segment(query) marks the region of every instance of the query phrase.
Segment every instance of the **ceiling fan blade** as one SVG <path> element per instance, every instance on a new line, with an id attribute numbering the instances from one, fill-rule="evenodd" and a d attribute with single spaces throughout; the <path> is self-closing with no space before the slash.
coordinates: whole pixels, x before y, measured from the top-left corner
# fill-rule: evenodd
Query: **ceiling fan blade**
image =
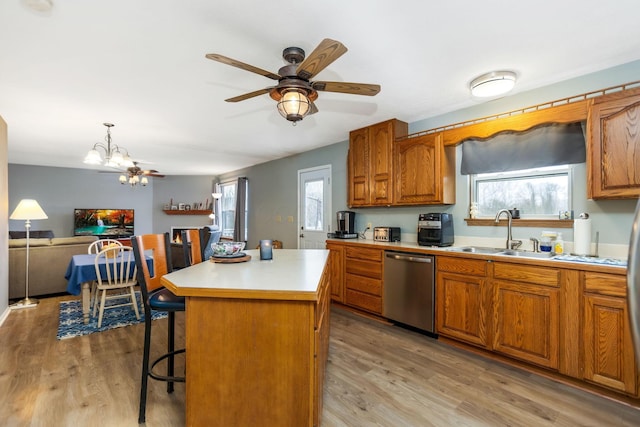
<path id="1" fill-rule="evenodd" d="M 297 76 L 303 79 L 308 80 L 317 74 L 349 50 L 340 42 L 330 39 L 324 39 L 315 49 L 297 68 L 296 72 Z"/>
<path id="2" fill-rule="evenodd" d="M 277 74 L 253 66 L 218 54 L 206 54 L 206 58 L 229 65 L 251 72 L 262 75 L 275 80 L 278 80 L 282 77 Z"/>
<path id="3" fill-rule="evenodd" d="M 314 114 L 318 112 L 319 111 L 315 103 L 311 102 L 310 105 L 310 109 L 308 113 L 308 115 Z"/>
<path id="4" fill-rule="evenodd" d="M 241 95 L 231 98 L 224 100 L 227 102 L 237 102 L 252 98 L 269 92 L 272 88 L 265 88 L 259 90 Z"/>
<path id="5" fill-rule="evenodd" d="M 162 174 L 152 173 L 145 173 L 142 175 L 147 176 L 161 178 L 165 177 L 166 176 Z"/>
<path id="6" fill-rule="evenodd" d="M 378 94 L 381 88 L 380 85 L 374 84 L 339 82 L 331 82 L 317 81 L 312 83 L 313 89 L 320 91 L 335 92 L 353 94 L 371 96 Z"/>

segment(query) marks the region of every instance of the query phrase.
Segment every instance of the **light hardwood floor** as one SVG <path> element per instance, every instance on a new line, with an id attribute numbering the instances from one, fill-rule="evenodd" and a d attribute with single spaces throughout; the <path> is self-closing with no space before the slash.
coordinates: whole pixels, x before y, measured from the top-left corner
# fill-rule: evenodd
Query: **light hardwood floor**
<path id="1" fill-rule="evenodd" d="M 323 426 L 640 426 L 640 411 L 458 349 L 417 333 L 366 319 L 335 308 L 331 315 L 331 336 L 324 397 Z M 38 308 L 12 312 L 0 330 L 0 426 L 136 426 L 143 333 L 143 324 L 61 341 L 56 340 L 59 301 L 70 297 L 44 298 Z M 184 385 L 178 384 L 172 396 L 167 394 L 163 383 L 150 380 L 146 426 L 179 426 L 184 424 Z M 163 342 L 166 335 L 166 319 L 154 322 L 154 343 Z M 183 317 L 178 315 L 178 329 L 183 328 Z"/>

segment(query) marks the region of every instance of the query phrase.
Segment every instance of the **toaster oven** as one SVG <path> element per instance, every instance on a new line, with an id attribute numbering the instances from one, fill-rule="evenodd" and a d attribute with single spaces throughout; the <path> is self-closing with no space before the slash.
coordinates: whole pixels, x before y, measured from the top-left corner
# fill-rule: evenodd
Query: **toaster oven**
<path id="1" fill-rule="evenodd" d="M 399 227 L 374 227 L 374 241 L 393 242 L 400 242 L 400 236 L 401 232 Z"/>

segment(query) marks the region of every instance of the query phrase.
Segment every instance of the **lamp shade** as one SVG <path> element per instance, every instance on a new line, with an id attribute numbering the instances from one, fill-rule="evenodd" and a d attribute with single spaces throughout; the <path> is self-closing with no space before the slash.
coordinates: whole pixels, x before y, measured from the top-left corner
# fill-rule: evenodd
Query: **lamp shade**
<path id="1" fill-rule="evenodd" d="M 288 90 L 283 95 L 280 101 L 278 102 L 277 107 L 280 114 L 289 121 L 295 122 L 303 119 L 309 111 L 310 107 L 310 102 L 307 96 L 299 90 Z"/>
<path id="2" fill-rule="evenodd" d="M 36 200 L 32 199 L 22 199 L 11 215 L 9 219 L 20 220 L 33 220 L 48 219 L 48 217 Z"/>

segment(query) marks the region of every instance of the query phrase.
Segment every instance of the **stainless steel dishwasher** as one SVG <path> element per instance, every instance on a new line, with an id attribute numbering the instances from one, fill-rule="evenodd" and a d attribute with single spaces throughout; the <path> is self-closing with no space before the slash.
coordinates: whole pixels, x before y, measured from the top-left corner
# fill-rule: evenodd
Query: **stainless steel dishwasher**
<path id="1" fill-rule="evenodd" d="M 383 308 L 383 316 L 389 319 L 430 332 L 435 334 L 434 321 L 435 296 L 434 275 L 434 257 L 427 255 L 386 251 L 384 261 Z"/>

